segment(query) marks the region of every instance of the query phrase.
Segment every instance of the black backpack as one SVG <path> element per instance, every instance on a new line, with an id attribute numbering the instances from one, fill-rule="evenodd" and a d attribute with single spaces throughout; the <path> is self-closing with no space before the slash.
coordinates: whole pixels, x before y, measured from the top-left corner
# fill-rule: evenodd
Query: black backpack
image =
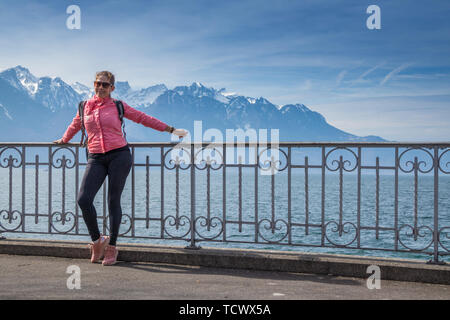
<path id="1" fill-rule="evenodd" d="M 87 149 L 87 137 L 85 128 L 84 123 L 84 108 L 87 101 L 81 101 L 79 104 L 78 109 L 81 125 L 81 129 L 82 135 L 80 143 L 81 148 L 82 147 L 86 147 L 86 152 L 88 152 Z M 114 99 L 115 105 L 116 105 L 121 123 L 123 134 L 126 140 L 125 124 L 123 120 L 124 113 L 124 109 L 122 101 Z"/>

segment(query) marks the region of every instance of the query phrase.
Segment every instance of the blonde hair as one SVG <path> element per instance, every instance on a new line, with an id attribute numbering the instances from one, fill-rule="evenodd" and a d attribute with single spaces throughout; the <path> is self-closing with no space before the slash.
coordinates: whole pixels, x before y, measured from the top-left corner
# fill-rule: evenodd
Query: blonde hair
<path id="1" fill-rule="evenodd" d="M 96 73 L 96 79 L 97 79 L 102 76 L 104 76 L 108 78 L 108 81 L 112 84 L 110 85 L 114 85 L 115 81 L 115 77 L 114 76 L 111 72 L 107 71 L 101 71 Z"/>

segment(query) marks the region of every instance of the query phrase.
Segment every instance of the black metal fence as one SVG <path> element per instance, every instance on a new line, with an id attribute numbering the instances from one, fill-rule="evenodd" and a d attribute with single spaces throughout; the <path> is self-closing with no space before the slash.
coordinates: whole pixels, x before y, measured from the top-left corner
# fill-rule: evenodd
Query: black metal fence
<path id="1" fill-rule="evenodd" d="M 284 249 L 293 247 L 332 248 L 347 253 L 351 251 L 376 250 L 393 253 L 406 252 L 431 255 L 430 263 L 443 263 L 441 257 L 448 255 L 450 247 L 450 162 L 449 143 L 292 143 L 282 142 L 276 144 L 246 143 L 129 143 L 133 158 L 133 165 L 122 198 L 123 215 L 120 238 L 172 240 L 186 241 L 189 248 L 197 248 L 200 242 L 237 243 L 255 246 L 277 245 Z M 85 150 L 76 144 L 59 145 L 44 143 L 0 143 L 0 233 L 6 236 L 13 233 L 19 234 L 88 236 L 76 199 L 86 163 Z M 108 231 L 107 180 L 96 198 L 99 223 L 105 235 Z"/>

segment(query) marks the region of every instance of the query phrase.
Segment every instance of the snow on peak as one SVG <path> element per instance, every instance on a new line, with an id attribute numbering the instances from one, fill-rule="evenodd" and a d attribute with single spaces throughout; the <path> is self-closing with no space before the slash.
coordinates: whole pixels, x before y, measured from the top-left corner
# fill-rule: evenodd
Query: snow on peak
<path id="1" fill-rule="evenodd" d="M 33 95 L 37 92 L 38 88 L 38 78 L 37 78 L 33 75 L 31 73 L 28 69 L 23 67 L 19 65 L 15 67 L 7 70 L 5 72 L 9 71 L 13 71 L 15 73 L 16 77 L 16 78 L 24 89 L 31 95 Z M 13 79 L 10 79 L 10 82 L 12 84 L 16 87 L 18 87 L 11 82 L 11 80 L 14 81 Z"/>
<path id="2" fill-rule="evenodd" d="M 73 83 L 71 86 L 74 90 L 76 92 L 84 98 L 85 100 L 94 95 L 94 90 L 83 84 L 78 82 Z"/>
<path id="3" fill-rule="evenodd" d="M 303 104 L 295 104 L 295 107 L 299 110 L 303 112 L 305 112 L 312 111 Z"/>
<path id="4" fill-rule="evenodd" d="M 160 95 L 167 91 L 167 87 L 163 84 L 159 84 L 152 86 L 135 91 L 130 88 L 126 93 L 127 94 L 122 95 L 122 98 L 127 100 L 131 104 L 143 107 L 147 107 L 153 103 Z"/>
<path id="5" fill-rule="evenodd" d="M 294 104 L 287 104 L 289 105 L 284 105 L 279 108 L 282 112 L 283 113 L 288 112 L 292 110 L 296 110 L 302 112 L 311 112 L 311 110 L 309 108 L 302 104 L 298 104 L 292 105 Z"/>
<path id="6" fill-rule="evenodd" d="M 226 97 L 234 97 L 238 96 L 238 94 L 234 92 L 221 92 L 222 95 Z"/>
<path id="7" fill-rule="evenodd" d="M 263 104 L 270 104 L 270 102 L 266 99 L 262 97 L 261 97 L 257 99 L 257 102 Z"/>
<path id="8" fill-rule="evenodd" d="M 129 81 L 117 81 L 116 80 L 115 85 L 114 95 L 118 96 L 119 98 L 124 97 L 131 92 L 131 88 L 128 82 Z"/>
<path id="9" fill-rule="evenodd" d="M 220 92 L 216 92 L 215 97 L 214 95 L 214 99 L 216 99 L 216 100 L 225 104 L 226 104 L 230 101 L 229 100 L 227 96 Z"/>

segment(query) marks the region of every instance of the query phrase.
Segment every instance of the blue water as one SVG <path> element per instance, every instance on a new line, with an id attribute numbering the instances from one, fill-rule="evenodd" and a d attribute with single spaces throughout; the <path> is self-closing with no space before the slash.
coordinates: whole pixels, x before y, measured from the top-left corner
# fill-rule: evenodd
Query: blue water
<path id="1" fill-rule="evenodd" d="M 383 230 L 383 228 L 393 228 L 395 223 L 394 202 L 395 182 L 393 175 L 381 175 L 379 183 L 379 202 L 378 231 L 371 229 L 361 229 L 360 238 L 356 237 L 357 215 L 357 175 L 344 173 L 342 203 L 340 199 L 340 175 L 327 173 L 325 183 L 325 210 L 326 236 L 323 240 L 320 226 L 322 219 L 322 177 L 319 171 L 311 170 L 308 175 L 308 214 L 306 216 L 305 169 L 292 169 L 291 184 L 291 216 L 288 215 L 288 181 L 287 170 L 274 175 L 274 191 L 273 195 L 275 230 L 270 229 L 272 218 L 272 176 L 258 175 L 257 214 L 255 210 L 255 169 L 242 169 L 241 195 L 240 197 L 238 168 L 227 168 L 226 185 L 226 213 L 223 212 L 223 172 L 211 170 L 210 187 L 210 214 L 213 224 L 209 230 L 204 224 L 205 219 L 199 219 L 196 224 L 197 232 L 196 239 L 206 238 L 214 241 L 196 243 L 205 247 L 246 248 L 365 255 L 387 257 L 430 259 L 430 255 L 413 252 L 406 253 L 393 251 L 364 250 L 370 248 L 393 250 L 423 249 L 432 253 L 433 247 L 434 181 L 432 176 L 419 176 L 418 182 L 417 215 L 418 237 L 410 236 L 414 222 L 414 175 L 399 176 L 398 205 L 398 224 L 401 242 L 396 243 L 393 230 Z M 11 208 L 16 211 L 10 224 L 5 210 L 10 208 L 9 187 L 9 169 L 0 168 L 0 183 L 2 190 L 0 194 L 0 227 L 12 229 L 21 224 L 17 232 L 4 232 L 5 237 L 72 240 L 90 240 L 75 201 L 75 170 L 66 170 L 64 206 L 70 220 L 64 223 L 58 222 L 59 214 L 53 215 L 55 228 L 68 234 L 34 234 L 21 232 L 48 232 L 49 199 L 48 186 L 48 170 L 40 168 L 37 198 L 35 190 L 35 170 L 28 166 L 25 172 L 25 189 L 22 188 L 22 168 L 13 169 Z M 146 208 L 146 171 L 137 167 L 135 171 L 134 219 L 138 218 L 132 228 L 130 221 L 132 204 L 131 173 L 128 178 L 122 198 L 123 220 L 120 242 L 174 245 L 186 246 L 190 242 L 177 240 L 161 239 L 161 171 L 151 168 L 150 173 L 148 214 Z M 176 172 L 164 170 L 164 217 L 168 217 L 163 238 L 180 237 L 189 238 L 189 220 L 191 216 L 190 170 L 179 170 L 179 181 L 178 216 L 182 217 L 178 228 L 174 224 L 176 213 Z M 376 228 L 376 180 L 373 174 L 363 174 L 361 181 L 361 202 L 360 223 L 362 227 Z M 450 177 L 439 176 L 439 229 L 448 227 L 441 232 L 439 252 L 449 253 L 445 248 L 450 248 Z M 195 217 L 207 216 L 207 183 L 206 170 L 195 170 Z M 62 190 L 62 169 L 52 169 L 51 213 L 61 212 L 63 207 Z M 102 187 L 95 200 L 101 230 L 106 232 L 107 210 Z M 77 212 L 80 218 L 79 235 L 75 235 L 74 216 Z M 338 228 L 341 205 L 344 229 L 340 235 Z M 18 215 L 24 211 L 28 214 L 23 221 Z M 288 221 L 292 224 L 291 233 L 287 232 Z M 38 198 L 37 211 L 42 216 L 36 217 L 36 200 Z M 349 244 L 350 249 L 335 246 Z M 79 184 L 84 171 L 80 168 Z M 442 256 L 442 260 L 449 261 L 448 256 Z M 22 191 L 25 195 L 23 211 Z M 227 222 L 224 229 L 223 222 L 225 217 Z M 309 227 L 302 226 L 308 220 Z M 267 241 L 280 242 L 273 245 Z M 328 247 L 320 247 L 323 242 Z M 238 210 L 240 200 L 242 209 Z"/>

